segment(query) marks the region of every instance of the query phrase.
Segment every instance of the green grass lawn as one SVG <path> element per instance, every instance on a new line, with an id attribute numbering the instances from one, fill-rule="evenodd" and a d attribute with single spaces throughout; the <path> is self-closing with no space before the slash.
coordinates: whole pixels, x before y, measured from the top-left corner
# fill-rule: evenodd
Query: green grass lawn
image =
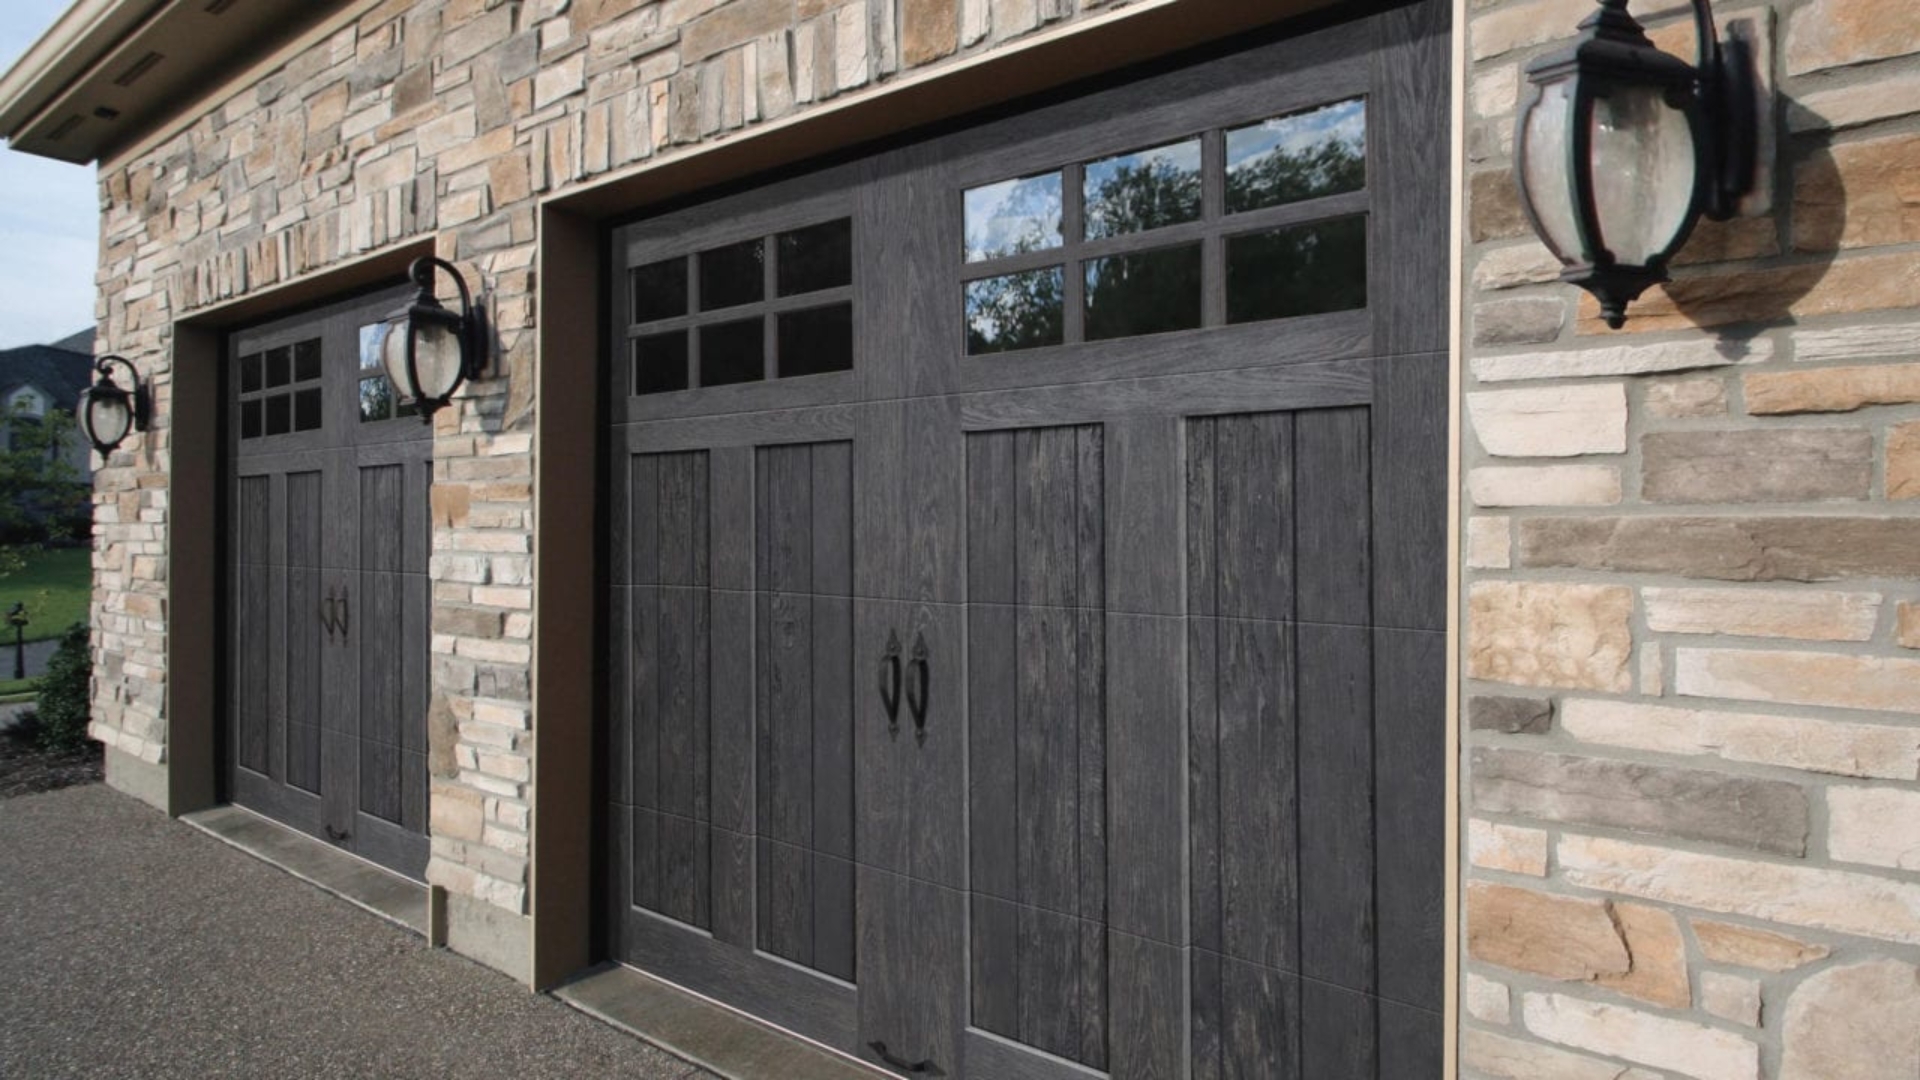
<path id="1" fill-rule="evenodd" d="M 30 621 L 23 636 L 29 642 L 57 638 L 71 623 L 88 621 L 91 586 L 91 549 L 83 547 L 51 549 L 29 554 L 25 566 L 17 572 L 0 578 L 0 616 L 18 602 L 25 602 Z M 12 629 L 0 621 L 0 645 L 12 645 Z"/>

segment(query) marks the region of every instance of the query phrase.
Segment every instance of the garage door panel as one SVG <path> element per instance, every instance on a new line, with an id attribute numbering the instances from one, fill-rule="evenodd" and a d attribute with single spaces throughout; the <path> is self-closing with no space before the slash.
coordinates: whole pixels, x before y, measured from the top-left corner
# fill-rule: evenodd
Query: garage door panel
<path id="1" fill-rule="evenodd" d="M 1450 95 L 1440 90 L 1449 80 L 1452 7 L 1441 3 L 1419 3 L 1384 12 L 1372 21 L 1375 37 L 1371 63 L 1374 86 L 1372 164 L 1385 213 L 1375 216 L 1375 251 L 1392 252 L 1393 258 L 1375 260 L 1371 270 L 1378 352 L 1390 356 L 1441 351 L 1447 348 L 1450 316 L 1446 275 L 1438 270 L 1448 264 L 1448 185 L 1436 181 L 1450 172 L 1450 145 L 1438 134 L 1451 131 Z"/>
<path id="2" fill-rule="evenodd" d="M 1300 971 L 1311 979 L 1370 994 L 1375 988 L 1375 967 L 1372 656 L 1367 628 L 1301 623 L 1297 629 L 1299 798 L 1297 827 L 1300 892 Z"/>
<path id="3" fill-rule="evenodd" d="M 1446 854 L 1443 816 L 1434 809 L 1444 805 L 1446 764 L 1444 704 L 1446 638 L 1443 631 L 1374 630 L 1376 736 L 1374 745 L 1379 994 L 1391 1001 L 1435 1011 L 1442 1007 L 1444 940 L 1444 874 Z"/>
<path id="4" fill-rule="evenodd" d="M 1373 370 L 1375 393 L 1372 422 L 1373 517 L 1384 524 L 1374 539 L 1373 617 L 1379 625 L 1434 630 L 1445 629 L 1446 591 L 1446 524 L 1447 476 L 1448 360 L 1442 353 L 1379 360 Z"/>

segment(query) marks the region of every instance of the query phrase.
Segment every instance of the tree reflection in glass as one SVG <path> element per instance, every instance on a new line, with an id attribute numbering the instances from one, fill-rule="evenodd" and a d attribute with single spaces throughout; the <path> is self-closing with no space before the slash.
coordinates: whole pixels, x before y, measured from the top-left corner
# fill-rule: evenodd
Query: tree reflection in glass
<path id="1" fill-rule="evenodd" d="M 1086 289 L 1086 340 L 1095 340 L 1198 328 L 1201 324 L 1201 245 L 1192 245 L 1090 260 L 1085 265 Z"/>
<path id="2" fill-rule="evenodd" d="M 1352 99 L 1226 132 L 1227 177 L 1226 188 L 1228 212 L 1239 212 L 1362 189 L 1365 184 L 1365 100 Z"/>
<path id="3" fill-rule="evenodd" d="M 968 355 L 975 355 L 1057 345 L 1063 341 L 1064 275 L 1062 266 L 967 282 L 965 289 L 965 309 Z"/>
<path id="4" fill-rule="evenodd" d="M 1366 216 L 1351 216 L 1227 238 L 1227 321 L 1234 323 L 1356 309 L 1366 305 Z"/>
<path id="5" fill-rule="evenodd" d="M 1201 218 L 1201 145 L 1198 139 L 1103 159 L 1086 165 L 1084 186 L 1086 238 L 1092 239 L 1148 230 Z"/>
<path id="6" fill-rule="evenodd" d="M 1062 246 L 1062 175 L 1056 172 L 1036 176 L 1014 179 L 971 189 L 964 193 L 964 218 L 966 261 L 973 262 Z"/>

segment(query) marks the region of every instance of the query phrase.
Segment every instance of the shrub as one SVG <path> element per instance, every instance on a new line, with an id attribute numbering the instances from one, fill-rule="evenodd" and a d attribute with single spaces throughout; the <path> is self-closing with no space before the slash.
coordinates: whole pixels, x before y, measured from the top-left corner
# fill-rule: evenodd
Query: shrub
<path id="1" fill-rule="evenodd" d="M 40 743 L 45 750 L 56 751 L 81 749 L 86 742 L 90 708 L 90 629 L 86 623 L 75 623 L 62 634 L 40 685 L 37 707 Z"/>

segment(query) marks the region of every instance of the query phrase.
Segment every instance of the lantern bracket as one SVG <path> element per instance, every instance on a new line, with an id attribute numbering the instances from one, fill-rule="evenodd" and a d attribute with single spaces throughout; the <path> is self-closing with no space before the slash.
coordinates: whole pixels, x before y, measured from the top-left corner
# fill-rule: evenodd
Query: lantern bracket
<path id="1" fill-rule="evenodd" d="M 109 354 L 96 359 L 92 365 L 99 378 L 95 383 L 82 392 L 78 410 L 82 430 L 97 451 L 104 456 L 109 455 L 129 433 L 147 431 L 150 423 L 151 401 L 150 393 L 130 360 L 118 354 Z M 89 398 L 98 395 L 118 396 L 126 401 L 130 417 L 129 431 L 113 442 L 105 442 L 96 435 L 87 419 Z M 124 368 L 130 387 L 121 387 L 114 379 L 115 367 Z"/>

